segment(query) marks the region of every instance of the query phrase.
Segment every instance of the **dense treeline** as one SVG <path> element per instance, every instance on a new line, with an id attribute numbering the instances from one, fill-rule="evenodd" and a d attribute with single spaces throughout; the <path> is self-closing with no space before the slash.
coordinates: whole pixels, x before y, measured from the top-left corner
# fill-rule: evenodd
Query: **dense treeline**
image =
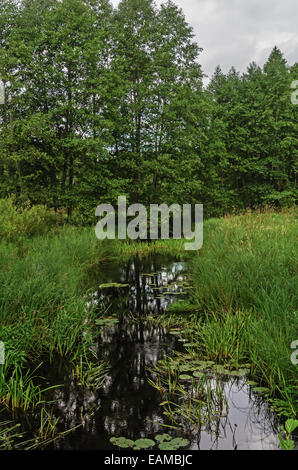
<path id="1" fill-rule="evenodd" d="M 291 103 L 291 82 L 298 78 L 298 64 L 288 66 L 281 52 L 275 47 L 263 69 L 253 63 L 242 76 L 234 68 L 225 76 L 218 67 L 207 88 L 203 87 L 203 72 L 199 64 L 200 49 L 182 12 L 171 1 L 158 8 L 152 0 L 122 0 L 115 10 L 107 0 L 0 0 L 0 73 L 5 89 L 5 104 L 0 107 L 0 199 L 13 194 L 21 201 L 48 205 L 53 208 L 66 208 L 73 221 L 93 220 L 95 207 L 101 202 L 115 203 L 119 194 L 126 194 L 130 203 L 204 203 L 206 215 L 213 216 L 269 204 L 282 206 L 294 204 L 296 197 L 296 177 L 298 146 L 298 107 Z"/>

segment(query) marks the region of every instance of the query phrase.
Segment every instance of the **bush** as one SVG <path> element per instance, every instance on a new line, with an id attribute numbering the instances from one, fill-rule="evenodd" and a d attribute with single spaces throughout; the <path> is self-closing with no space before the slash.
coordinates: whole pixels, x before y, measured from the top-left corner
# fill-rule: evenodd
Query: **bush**
<path id="1" fill-rule="evenodd" d="M 54 212 L 54 210 L 50 209 L 45 206 L 41 205 L 32 206 L 28 203 L 19 207 L 17 206 L 14 198 L 8 198 L 6 199 L 0 199 L 0 212 L 1 216 L 0 221 L 0 238 L 9 241 L 14 241 L 25 236 L 29 237 L 42 234 L 55 225 L 61 225 L 63 222 L 63 214 Z"/>

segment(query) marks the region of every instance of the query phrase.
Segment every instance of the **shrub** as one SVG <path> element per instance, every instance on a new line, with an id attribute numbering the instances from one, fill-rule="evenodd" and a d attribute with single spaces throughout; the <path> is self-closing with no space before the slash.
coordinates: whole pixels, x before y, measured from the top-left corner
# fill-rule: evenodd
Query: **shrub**
<path id="1" fill-rule="evenodd" d="M 55 225 L 61 225 L 63 222 L 63 214 L 57 213 L 43 205 L 30 206 L 28 203 L 19 207 L 16 204 L 15 198 L 9 198 L 5 199 L 0 199 L 0 212 L 1 216 L 0 221 L 0 238 L 9 241 L 14 241 L 22 237 L 29 237 L 42 234 Z"/>

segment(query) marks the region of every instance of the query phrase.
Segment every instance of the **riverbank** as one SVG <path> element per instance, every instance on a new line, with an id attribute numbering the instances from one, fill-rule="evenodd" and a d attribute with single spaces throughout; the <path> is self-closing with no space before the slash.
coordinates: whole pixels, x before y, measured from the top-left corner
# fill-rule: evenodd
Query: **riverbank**
<path id="1" fill-rule="evenodd" d="M 241 363 L 250 363 L 250 374 L 259 385 L 267 388 L 266 393 L 279 413 L 290 416 L 298 415 L 297 365 L 293 364 L 291 358 L 294 351 L 291 347 L 292 343 L 297 340 L 298 324 L 297 299 L 297 257 L 296 252 L 297 212 L 291 210 L 279 212 L 249 212 L 244 215 L 210 220 L 204 224 L 204 247 L 190 262 L 189 268 L 192 278 L 192 289 L 187 303 L 177 303 L 170 308 L 171 315 L 166 315 L 165 322 L 172 327 L 183 327 L 187 333 L 183 335 L 187 343 L 192 344 L 188 351 L 206 359 L 212 360 L 223 366 L 228 365 L 238 368 Z"/>
<path id="2" fill-rule="evenodd" d="M 262 386 L 269 389 L 266 393 L 279 413 L 293 417 L 297 412 L 297 388 L 296 381 L 297 367 L 291 361 L 291 343 L 297 339 L 297 319 L 295 246 L 296 214 L 294 209 L 280 212 L 250 213 L 240 216 L 206 221 L 204 228 L 204 245 L 200 253 L 184 252 L 183 241 L 158 241 L 154 243 L 138 243 L 114 241 L 99 242 L 94 235 L 94 229 L 55 226 L 45 234 L 31 238 L 19 238 L 15 241 L 0 241 L 0 299 L 1 341 L 5 343 L 6 361 L 1 368 L 0 403 L 9 410 L 27 410 L 42 401 L 42 387 L 32 378 L 32 370 L 42 362 L 46 364 L 58 356 L 72 363 L 77 378 L 86 383 L 98 365 L 99 358 L 93 362 L 86 354 L 98 333 L 97 318 L 99 305 L 96 313 L 91 303 L 86 309 L 86 297 L 96 284 L 101 263 L 114 259 L 123 260 L 137 255 L 141 257 L 151 253 L 170 255 L 179 259 L 187 256 L 192 289 L 187 290 L 187 301 L 177 302 L 165 313 L 162 320 L 170 326 L 186 330 L 184 339 L 190 344 L 188 352 L 206 360 L 237 369 L 243 363 L 250 363 L 250 375 Z M 104 367 L 97 371 L 97 385 L 103 384 Z M 102 306 L 102 316 L 106 307 Z"/>

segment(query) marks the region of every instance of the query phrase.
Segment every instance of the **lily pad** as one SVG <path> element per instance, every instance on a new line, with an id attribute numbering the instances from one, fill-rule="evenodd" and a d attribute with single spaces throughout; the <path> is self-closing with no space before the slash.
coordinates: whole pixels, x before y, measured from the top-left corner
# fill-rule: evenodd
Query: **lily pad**
<path id="1" fill-rule="evenodd" d="M 270 391 L 269 388 L 265 387 L 255 387 L 254 386 L 253 391 L 260 393 L 265 393 Z"/>
<path id="2" fill-rule="evenodd" d="M 179 448 L 187 446 L 189 443 L 189 441 L 187 439 L 183 438 L 175 438 L 170 441 L 166 442 L 161 442 L 159 445 L 159 449 L 164 451 L 169 450 L 171 451 L 179 449 Z"/>
<path id="3" fill-rule="evenodd" d="M 165 451 L 169 450 L 170 451 L 176 450 L 176 448 L 170 444 L 172 443 L 170 442 L 163 442 L 159 444 L 159 449 Z"/>
<path id="4" fill-rule="evenodd" d="M 187 446 L 189 444 L 189 440 L 184 438 L 175 438 L 170 441 L 166 443 L 169 444 L 173 450 L 174 450 Z"/>
<path id="5" fill-rule="evenodd" d="M 217 373 L 221 374 L 225 374 L 226 372 L 226 370 L 224 366 L 222 365 L 215 365 L 214 368 Z"/>
<path id="6" fill-rule="evenodd" d="M 168 434 L 158 434 L 160 435 L 156 435 L 155 438 L 156 441 L 162 443 L 166 441 L 170 441 L 172 439 L 170 435 Z"/>
<path id="7" fill-rule="evenodd" d="M 95 320 L 95 324 L 101 326 L 112 326 L 116 324 L 119 320 L 116 318 L 103 318 Z"/>
<path id="8" fill-rule="evenodd" d="M 105 283 L 100 285 L 99 288 L 103 289 L 106 288 L 112 288 L 110 287 L 118 288 L 127 287 L 130 285 L 128 284 L 124 284 L 113 282 L 109 283 Z"/>
<path id="9" fill-rule="evenodd" d="M 139 439 L 134 442 L 135 446 L 134 448 L 135 450 L 140 449 L 146 449 L 152 447 L 156 445 L 155 441 L 152 441 L 154 440 L 143 438 L 145 439 Z"/>
<path id="10" fill-rule="evenodd" d="M 125 448 L 133 447 L 134 443 L 135 445 L 134 441 L 131 440 L 124 437 L 118 437 L 120 438 L 112 437 L 110 440 L 110 442 L 118 447 Z"/>
<path id="11" fill-rule="evenodd" d="M 191 380 L 192 378 L 192 376 L 184 374 L 183 374 L 178 377 L 182 380 Z"/>
<path id="12" fill-rule="evenodd" d="M 238 377 L 242 377 L 246 376 L 249 372 L 249 369 L 238 369 L 240 370 L 228 371 L 228 373 L 229 375 Z"/>
<path id="13" fill-rule="evenodd" d="M 181 372 L 185 372 L 190 371 L 194 368 L 193 367 L 192 365 L 182 364 L 178 366 L 180 367 L 179 368 Z"/>
<path id="14" fill-rule="evenodd" d="M 198 361 L 198 364 L 201 364 L 199 365 L 203 367 L 207 366 L 205 367 L 210 367 L 214 365 L 216 363 L 213 361 Z"/>
<path id="15" fill-rule="evenodd" d="M 193 376 L 197 378 L 199 378 L 205 376 L 205 375 L 204 373 L 199 371 L 195 371 L 194 373 L 193 371 Z"/>
<path id="16" fill-rule="evenodd" d="M 186 294 L 186 292 L 178 292 L 172 291 L 174 292 L 164 292 L 164 295 L 174 295 L 176 296 Z"/>

